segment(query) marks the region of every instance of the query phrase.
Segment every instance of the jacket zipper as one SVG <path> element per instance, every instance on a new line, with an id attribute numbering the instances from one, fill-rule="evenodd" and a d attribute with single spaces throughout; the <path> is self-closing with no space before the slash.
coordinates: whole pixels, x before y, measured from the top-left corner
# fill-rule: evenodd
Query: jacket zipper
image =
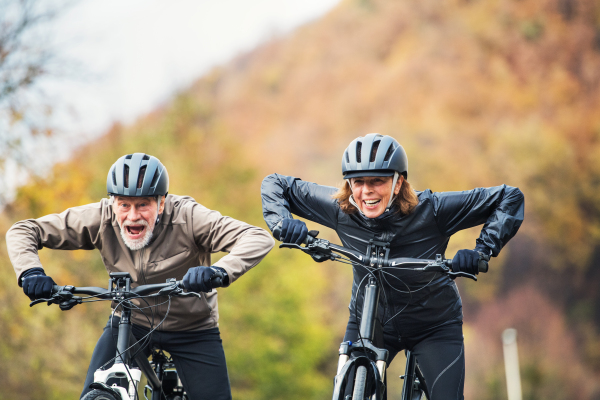
<path id="1" fill-rule="evenodd" d="M 141 280 L 143 284 L 147 284 L 148 283 L 145 276 L 144 267 L 144 255 L 145 257 L 146 248 L 143 248 L 139 250 L 139 268 Z M 154 307 L 156 307 L 156 314 L 158 315 L 159 313 L 158 298 L 154 298 Z M 159 320 L 163 318 L 159 316 Z M 161 330 L 160 326 L 157 330 Z"/>
<path id="2" fill-rule="evenodd" d="M 143 268 L 143 260 L 145 249 L 146 248 L 142 248 L 139 252 L 139 264 L 140 276 L 143 284 L 147 284 Z"/>

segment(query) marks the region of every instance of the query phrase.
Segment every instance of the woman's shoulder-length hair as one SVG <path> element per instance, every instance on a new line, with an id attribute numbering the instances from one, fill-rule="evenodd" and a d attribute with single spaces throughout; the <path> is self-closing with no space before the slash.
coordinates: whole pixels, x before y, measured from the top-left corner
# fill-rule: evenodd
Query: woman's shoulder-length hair
<path id="1" fill-rule="evenodd" d="M 419 202 L 418 196 L 408 181 L 404 180 L 399 193 L 393 201 L 393 205 L 395 205 L 395 212 L 402 215 L 408 215 L 412 212 Z M 338 191 L 332 195 L 332 198 L 337 199 L 342 211 L 347 214 L 354 214 L 358 212 L 358 209 L 353 205 L 349 201 L 352 191 L 348 182 L 344 181 Z"/>

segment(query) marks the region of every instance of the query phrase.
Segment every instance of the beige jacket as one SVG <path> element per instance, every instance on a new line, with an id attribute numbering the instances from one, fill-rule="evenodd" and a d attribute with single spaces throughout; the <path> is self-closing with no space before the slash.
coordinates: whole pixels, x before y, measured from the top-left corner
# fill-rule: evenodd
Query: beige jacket
<path id="1" fill-rule="evenodd" d="M 167 195 L 163 214 L 154 230 L 152 242 L 142 250 L 132 251 L 125 246 L 109 199 L 102 199 L 101 202 L 68 209 L 60 214 L 52 214 L 40 218 L 21 221 L 14 224 L 6 235 L 8 252 L 20 285 L 20 277 L 23 272 L 34 267 L 42 267 L 37 251 L 43 247 L 65 250 L 83 249 L 88 250 L 98 249 L 108 272 L 128 272 L 132 277 L 134 286 L 151 283 L 163 283 L 169 278 L 181 279 L 190 267 L 211 265 L 211 253 L 223 251 L 229 253 L 214 264 L 226 270 L 230 284 L 260 262 L 275 244 L 271 235 L 262 229 L 220 214 L 197 203 L 190 197 Z M 217 293 L 214 289 L 211 293 L 202 294 L 202 299 L 195 297 L 172 297 L 169 315 L 159 329 L 171 331 L 208 329 L 218 325 Z M 167 298 L 149 299 L 150 304 L 157 304 L 154 316 L 155 325 L 164 318 L 169 304 L 162 304 Z M 148 319 L 139 311 L 132 311 L 133 323 L 149 327 Z M 148 308 L 146 314 L 152 319 L 151 312 Z M 88 283 L 84 286 L 102 286 Z"/>

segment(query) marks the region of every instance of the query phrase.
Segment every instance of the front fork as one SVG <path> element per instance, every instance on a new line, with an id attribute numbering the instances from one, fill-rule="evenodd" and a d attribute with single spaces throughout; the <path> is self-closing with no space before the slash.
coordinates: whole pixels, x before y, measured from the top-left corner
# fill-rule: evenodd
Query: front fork
<path id="1" fill-rule="evenodd" d="M 339 356 L 334 388 L 334 394 L 341 390 L 341 386 L 350 366 L 356 362 L 358 358 L 365 358 L 359 363 L 372 362 L 372 358 L 368 358 L 361 354 L 369 353 L 375 357 L 375 365 L 378 372 L 379 385 L 384 386 L 385 374 L 387 364 L 388 350 L 377 348 L 372 343 L 374 338 L 379 296 L 379 288 L 375 279 L 372 276 L 365 288 L 365 294 L 363 307 L 362 318 L 360 325 L 360 339 L 355 343 L 347 341 L 341 343 L 339 350 Z M 350 358 L 353 352 L 355 352 L 354 358 Z"/>
<path id="2" fill-rule="evenodd" d="M 370 364 L 368 368 L 372 370 L 372 374 L 377 374 L 378 378 L 376 394 L 374 398 L 379 400 L 379 393 L 384 391 L 385 374 L 387 365 L 388 351 L 374 346 L 375 327 L 377 321 L 380 290 L 375 276 L 371 273 L 366 287 L 359 330 L 360 333 L 358 343 L 344 342 L 340 344 L 337 372 L 334 382 L 334 399 L 339 394 L 351 366 Z M 380 274 L 389 256 L 389 243 L 378 242 L 371 239 L 366 255 L 370 267 L 377 270 L 376 274 Z M 375 358 L 375 369 L 372 368 L 373 358 Z"/>
<path id="3" fill-rule="evenodd" d="M 350 355 L 351 342 L 342 342 L 339 349 L 339 355 L 337 371 L 336 375 L 340 374 L 345 364 L 349 361 Z M 385 378 L 385 374 L 387 363 L 385 359 L 378 359 L 376 362 L 376 366 L 379 372 L 379 376 L 381 377 L 381 381 L 384 382 Z M 385 355 L 387 359 L 387 350 Z"/>

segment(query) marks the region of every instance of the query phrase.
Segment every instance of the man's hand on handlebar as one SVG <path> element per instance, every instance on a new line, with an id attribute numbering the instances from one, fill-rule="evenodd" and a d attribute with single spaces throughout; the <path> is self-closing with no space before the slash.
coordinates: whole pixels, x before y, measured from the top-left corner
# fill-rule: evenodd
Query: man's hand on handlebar
<path id="1" fill-rule="evenodd" d="M 56 284 L 51 277 L 47 276 L 41 268 L 34 268 L 34 269 L 26 271 L 21 275 L 23 291 L 32 301 L 41 298 L 49 298 L 52 294 L 52 287 Z"/>
<path id="2" fill-rule="evenodd" d="M 302 244 L 308 234 L 308 230 L 306 225 L 303 221 L 291 218 L 286 218 L 282 220 L 280 233 L 279 240 L 285 243 L 289 243 Z"/>
<path id="3" fill-rule="evenodd" d="M 215 288 L 220 287 L 226 284 L 228 280 L 227 273 L 222 268 L 213 266 L 213 267 L 198 266 L 196 267 L 190 268 L 183 278 L 183 284 L 186 290 L 196 292 L 210 292 Z"/>

